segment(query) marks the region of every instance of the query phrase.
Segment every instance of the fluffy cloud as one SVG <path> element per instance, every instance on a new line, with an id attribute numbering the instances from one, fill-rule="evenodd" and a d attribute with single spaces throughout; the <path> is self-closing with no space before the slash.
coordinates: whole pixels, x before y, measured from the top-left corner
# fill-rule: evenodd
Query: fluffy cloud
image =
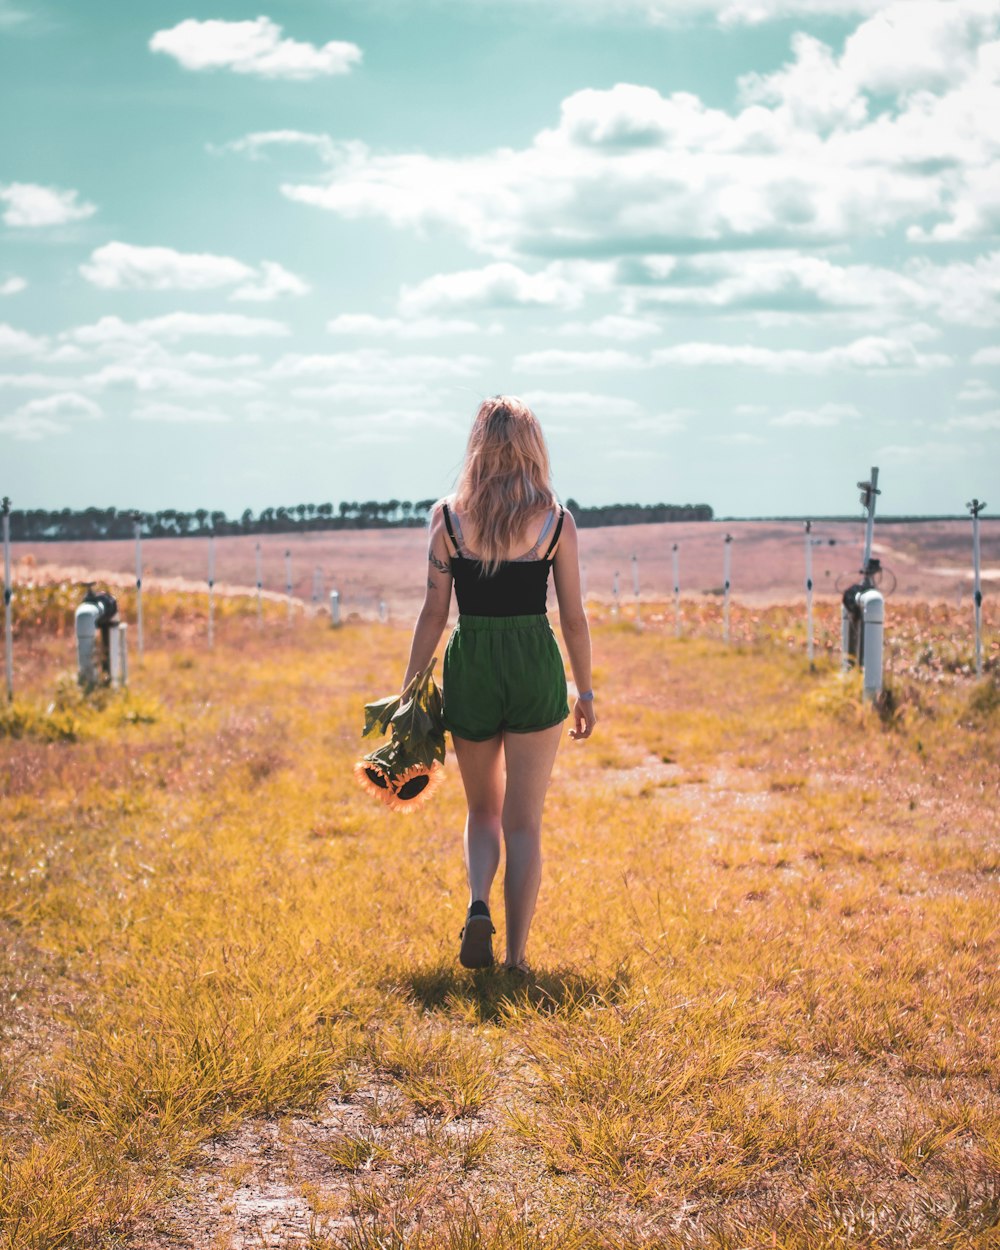
<path id="1" fill-rule="evenodd" d="M 651 362 L 635 354 L 615 349 L 609 349 L 597 351 L 546 349 L 519 355 L 514 360 L 514 370 L 532 373 L 575 373 L 581 371 L 610 371 L 648 368 Z"/>
<path id="2" fill-rule="evenodd" d="M 856 420 L 861 418 L 861 414 L 855 405 L 829 402 L 814 409 L 792 409 L 771 419 L 769 425 L 781 427 L 795 427 L 818 428 L 838 426 L 846 420 Z"/>
<path id="3" fill-rule="evenodd" d="M 0 323 L 0 356 L 29 356 L 36 357 L 41 355 L 48 349 L 49 343 L 47 338 L 43 336 L 36 336 L 5 323 Z"/>
<path id="4" fill-rule="evenodd" d="M 265 151 L 271 147 L 302 147 L 312 150 L 325 159 L 331 159 L 337 151 L 337 146 L 329 135 L 286 129 L 249 133 L 240 138 L 221 145 L 207 144 L 208 150 L 214 153 L 220 153 L 228 151 L 248 156 L 252 160 L 261 159 Z"/>
<path id="5" fill-rule="evenodd" d="M 977 350 L 971 358 L 972 365 L 983 365 L 987 366 L 996 365 L 1000 366 L 1000 347 L 988 347 Z"/>
<path id="6" fill-rule="evenodd" d="M 131 415 L 133 419 L 143 421 L 178 423 L 222 423 L 232 420 L 230 415 L 215 409 L 208 409 L 168 403 L 145 403 L 133 409 Z"/>
<path id="7" fill-rule="evenodd" d="M 115 241 L 94 250 L 89 261 L 80 266 L 80 272 L 88 282 L 104 290 L 173 290 L 196 291 L 233 287 L 231 299 L 268 301 L 282 294 L 305 294 L 309 289 L 307 284 L 275 262 L 264 261 L 258 270 L 234 258 L 206 253 L 184 253 L 164 246 L 139 246 Z"/>
<path id="8" fill-rule="evenodd" d="M 412 320 L 391 317 L 387 318 L 366 314 L 341 314 L 327 322 L 327 331 L 335 335 L 409 339 L 428 339 L 471 334 L 501 333 L 502 328 L 495 323 L 486 329 L 474 321 L 459 319 L 419 318 Z"/>
<path id="9" fill-rule="evenodd" d="M 13 276 L 0 283 L 0 296 L 9 296 L 17 294 L 28 288 L 26 280 L 18 276 Z"/>
<path id="10" fill-rule="evenodd" d="M 0 186 L 0 200 L 7 206 L 3 214 L 4 225 L 16 228 L 36 228 L 61 225 L 88 218 L 97 211 L 96 206 L 86 201 L 78 202 L 79 192 L 26 183 L 12 183 Z"/>
<path id="11" fill-rule="evenodd" d="M 96 345 L 113 342 L 140 343 L 151 340 L 171 341 L 188 336 L 253 337 L 284 337 L 290 333 L 288 326 L 275 320 L 245 316 L 241 314 L 203 314 L 176 312 L 158 317 L 128 323 L 113 315 L 102 317 L 95 323 L 79 327 L 67 332 L 65 337 L 77 343 Z"/>
<path id="12" fill-rule="evenodd" d="M 584 293 L 577 284 L 549 270 L 531 275 L 512 263 L 499 262 L 479 269 L 436 275 L 413 287 L 404 287 L 399 302 L 402 312 L 413 315 L 441 309 L 489 309 L 519 307 L 573 308 L 582 302 Z"/>
<path id="13" fill-rule="evenodd" d="M 958 397 L 958 401 L 964 403 L 982 402 L 998 398 L 998 392 L 982 379 L 969 379 L 962 387 Z"/>
<path id="14" fill-rule="evenodd" d="M 921 353 L 912 342 L 902 338 L 867 336 L 848 343 L 817 350 L 765 347 L 702 342 L 684 343 L 653 351 L 653 363 L 689 367 L 702 367 L 734 365 L 760 369 L 777 374 L 812 373 L 821 374 L 838 370 L 884 373 L 919 372 L 946 367 L 953 363 L 948 355 L 940 353 Z"/>
<path id="15" fill-rule="evenodd" d="M 486 358 L 469 354 L 439 355 L 395 355 L 382 349 L 367 348 L 351 352 L 328 354 L 287 354 L 278 359 L 265 373 L 268 378 L 295 379 L 356 377 L 385 379 L 396 378 L 418 381 L 475 376 L 493 367 L 493 362 Z"/>
<path id="16" fill-rule="evenodd" d="M 174 27 L 156 32 L 149 41 L 150 50 L 172 56 L 186 69 L 196 71 L 220 69 L 267 78 L 304 80 L 347 72 L 361 60 L 361 51 L 354 43 L 331 41 L 321 46 L 282 37 L 282 27 L 263 15 L 253 20 L 235 21 L 186 19 Z"/>
<path id="17" fill-rule="evenodd" d="M 658 323 L 648 319 L 616 314 L 609 314 L 588 322 L 565 322 L 558 329 L 558 333 L 562 336 L 592 335 L 601 338 L 627 342 L 649 337 L 663 332 L 663 327 Z"/>
<path id="18" fill-rule="evenodd" d="M 65 419 L 101 419 L 104 414 L 98 405 L 89 397 L 70 391 L 28 401 L 0 419 L 0 431 L 20 440 L 35 441 L 47 436 L 64 432 L 70 428 Z"/>
<path id="19" fill-rule="evenodd" d="M 947 423 L 949 428 L 975 431 L 979 432 L 992 431 L 1000 431 L 1000 410 L 990 412 L 951 417 Z"/>

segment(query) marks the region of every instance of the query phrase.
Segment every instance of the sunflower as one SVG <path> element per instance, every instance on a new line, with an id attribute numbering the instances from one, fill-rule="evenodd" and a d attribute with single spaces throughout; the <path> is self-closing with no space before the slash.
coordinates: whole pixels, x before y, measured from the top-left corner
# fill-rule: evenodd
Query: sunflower
<path id="1" fill-rule="evenodd" d="M 392 730 L 390 740 L 360 759 L 354 766 L 354 774 L 362 788 L 395 811 L 411 811 L 423 804 L 442 779 L 445 754 L 445 741 L 440 693 L 433 680 L 432 671 L 436 662 L 433 658 L 426 668 L 415 676 L 400 695 L 387 697 L 366 705 L 363 737 Z"/>

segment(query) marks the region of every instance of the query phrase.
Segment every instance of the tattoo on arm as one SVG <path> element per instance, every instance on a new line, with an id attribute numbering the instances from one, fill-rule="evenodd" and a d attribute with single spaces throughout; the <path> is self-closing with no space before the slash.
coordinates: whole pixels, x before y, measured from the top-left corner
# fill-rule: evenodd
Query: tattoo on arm
<path id="1" fill-rule="evenodd" d="M 442 573 L 446 573 L 450 572 L 449 566 L 437 558 L 433 552 L 430 552 L 428 559 L 431 564 Z"/>
<path id="2" fill-rule="evenodd" d="M 427 587 L 430 591 L 436 589 L 436 583 L 433 579 L 429 577 L 427 581 Z"/>

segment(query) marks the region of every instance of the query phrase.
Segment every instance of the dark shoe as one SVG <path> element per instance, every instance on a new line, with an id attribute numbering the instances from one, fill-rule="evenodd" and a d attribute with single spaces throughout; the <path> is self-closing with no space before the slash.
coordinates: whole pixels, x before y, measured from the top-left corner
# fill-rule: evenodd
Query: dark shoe
<path id="1" fill-rule="evenodd" d="M 461 941 L 459 959 L 462 966 L 473 969 L 492 966 L 494 962 L 491 937 L 495 931 L 488 907 L 482 900 L 476 900 L 469 907 L 465 925 L 460 933 Z"/>
<path id="2" fill-rule="evenodd" d="M 519 963 L 514 964 L 505 962 L 502 967 L 503 972 L 507 973 L 521 980 L 529 980 L 533 975 L 532 969 L 526 959 L 522 959 Z"/>

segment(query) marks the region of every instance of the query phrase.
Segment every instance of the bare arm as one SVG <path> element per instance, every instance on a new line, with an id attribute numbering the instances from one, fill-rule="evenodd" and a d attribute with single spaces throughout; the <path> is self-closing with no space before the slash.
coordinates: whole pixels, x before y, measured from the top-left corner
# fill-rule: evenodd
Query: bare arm
<path id="1" fill-rule="evenodd" d="M 559 609 L 560 626 L 569 655 L 573 678 L 578 692 L 592 691 L 591 643 L 588 623 L 582 597 L 577 528 L 572 516 L 567 510 L 554 558 L 553 573 Z M 573 712 L 575 726 L 569 736 L 580 739 L 589 737 L 597 721 L 593 700 L 577 700 Z"/>
<path id="2" fill-rule="evenodd" d="M 443 516 L 439 505 L 434 508 L 430 520 L 425 598 L 415 625 L 408 662 L 402 688 L 429 663 L 437 647 L 448 620 L 453 582 Z"/>

